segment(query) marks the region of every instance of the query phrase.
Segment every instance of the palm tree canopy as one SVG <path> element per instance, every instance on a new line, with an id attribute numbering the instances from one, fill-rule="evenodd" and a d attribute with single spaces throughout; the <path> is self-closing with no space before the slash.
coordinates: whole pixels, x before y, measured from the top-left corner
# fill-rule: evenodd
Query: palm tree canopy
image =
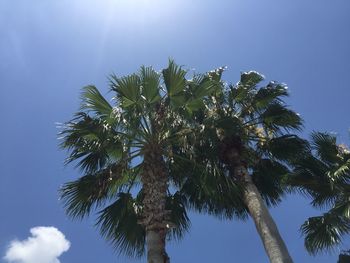
<path id="1" fill-rule="evenodd" d="M 298 131 L 302 128 L 302 121 L 299 115 L 288 108 L 283 99 L 288 96 L 287 88 L 284 83 L 272 82 L 262 85 L 264 77 L 255 71 L 243 72 L 240 81 L 234 85 L 229 85 L 220 80 L 224 68 L 208 73 L 212 78 L 218 80 L 218 88 L 212 96 L 206 97 L 204 102 L 206 107 L 196 113 L 198 129 L 196 134 L 190 134 L 186 135 L 193 149 L 191 158 L 195 160 L 196 165 L 192 167 L 184 161 L 179 165 L 171 165 L 173 170 L 182 169 L 182 175 L 186 178 L 182 190 L 189 199 L 191 204 L 195 209 L 222 217 L 231 218 L 236 216 L 240 218 L 246 218 L 247 210 L 242 200 L 242 185 L 238 179 L 228 175 L 233 172 L 231 171 L 224 157 L 233 148 L 237 151 L 240 159 L 244 161 L 253 179 L 267 205 L 275 205 L 280 202 L 286 190 L 284 180 L 289 171 L 289 165 L 298 155 L 302 155 L 307 148 L 307 142 L 291 132 Z M 174 149 L 173 152 L 180 152 L 184 149 Z"/>
<path id="2" fill-rule="evenodd" d="M 310 151 L 301 158 L 296 161 L 294 170 L 289 180 L 291 185 L 312 199 L 311 205 L 317 208 L 328 209 L 323 215 L 309 218 L 302 226 L 301 230 L 305 237 L 305 247 L 312 255 L 324 251 L 330 251 L 340 244 L 344 235 L 350 233 L 350 152 L 346 146 L 337 144 L 336 137 L 328 133 L 314 132 L 311 136 L 311 142 Z"/>
<path id="3" fill-rule="evenodd" d="M 64 124 L 60 133 L 62 141 L 61 147 L 68 150 L 69 154 L 66 163 L 74 162 L 81 169 L 83 176 L 77 180 L 65 184 L 60 191 L 67 213 L 73 218 L 82 218 L 89 215 L 93 211 L 98 210 L 96 223 L 99 227 L 101 234 L 123 253 L 132 256 L 140 256 L 144 253 L 145 239 L 145 230 L 139 223 L 143 208 L 143 191 L 140 178 L 144 165 L 143 158 L 145 153 L 154 146 L 158 149 L 167 167 L 178 164 L 178 159 L 172 148 L 182 149 L 184 153 L 188 148 L 183 136 L 192 132 L 191 121 L 197 118 L 196 111 L 204 106 L 203 99 L 213 92 L 217 87 L 216 82 L 207 75 L 194 75 L 192 79 L 186 79 L 187 72 L 170 60 L 168 67 L 161 72 L 157 72 L 150 67 L 141 67 L 140 72 L 120 78 L 114 75 L 110 76 L 110 89 L 113 96 L 111 105 L 94 86 L 88 86 L 83 89 L 81 107 L 72 120 Z M 180 238 L 186 231 L 190 224 L 185 208 L 187 200 L 181 192 L 168 190 L 166 209 L 170 211 L 169 219 L 171 226 L 170 236 Z M 169 180 L 179 177 L 176 170 L 166 168 Z"/>

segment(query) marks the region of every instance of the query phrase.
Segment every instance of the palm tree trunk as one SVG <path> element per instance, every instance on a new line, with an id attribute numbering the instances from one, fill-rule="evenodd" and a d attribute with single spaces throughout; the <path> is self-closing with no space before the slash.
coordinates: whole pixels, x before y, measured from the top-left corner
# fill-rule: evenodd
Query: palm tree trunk
<path id="1" fill-rule="evenodd" d="M 248 208 L 250 214 L 254 221 L 257 230 L 261 238 L 271 263 L 292 263 L 293 261 L 281 236 L 276 225 L 267 208 L 257 188 L 253 182 L 245 166 L 241 165 L 235 168 L 235 174 L 238 178 L 242 178 L 245 183 L 245 188 L 244 192 L 243 197 L 245 204 Z"/>
<path id="2" fill-rule="evenodd" d="M 148 263 L 170 263 L 170 260 L 166 253 L 165 248 L 165 240 L 162 236 L 159 231 L 148 230 L 147 232 L 146 230 L 146 235 L 147 255 L 147 259 Z"/>
<path id="3" fill-rule="evenodd" d="M 168 186 L 167 184 L 168 180 L 165 168 L 164 161 L 160 152 L 157 148 L 153 148 L 144 152 L 144 162 L 142 179 L 144 197 L 143 202 L 143 217 L 141 224 L 145 227 L 146 233 L 147 259 L 149 263 L 170 263 L 169 258 L 166 253 L 165 244 L 167 229 L 167 219 L 169 212 L 165 210 L 166 199 Z"/>

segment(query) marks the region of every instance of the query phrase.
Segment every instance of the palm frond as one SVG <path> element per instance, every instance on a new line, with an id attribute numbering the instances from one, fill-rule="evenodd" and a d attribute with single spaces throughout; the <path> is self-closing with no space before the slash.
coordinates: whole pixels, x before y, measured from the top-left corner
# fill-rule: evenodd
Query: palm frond
<path id="1" fill-rule="evenodd" d="M 124 172 L 125 169 L 124 164 L 115 164 L 94 174 L 89 174 L 82 177 L 75 181 L 65 183 L 60 190 L 60 196 L 63 201 L 65 209 L 68 215 L 73 218 L 82 218 L 90 214 L 91 210 L 101 206 L 128 183 L 128 178 Z"/>
<path id="2" fill-rule="evenodd" d="M 220 82 L 222 77 L 223 72 L 228 68 L 225 66 L 221 66 L 223 67 L 220 67 L 216 69 L 209 71 L 207 74 L 210 79 L 215 81 L 216 82 Z"/>
<path id="3" fill-rule="evenodd" d="M 329 212 L 343 217 L 348 220 L 350 220 L 350 193 L 348 192 L 341 192 L 337 198 L 337 199 L 333 207 Z M 349 190 L 348 188 L 347 190 Z"/>
<path id="4" fill-rule="evenodd" d="M 341 239 L 344 234 L 349 233 L 350 229 L 350 221 L 340 216 L 335 215 L 331 213 L 326 213 L 322 216 L 314 217 L 309 218 L 301 227 L 301 231 L 305 236 L 305 246 L 309 253 L 313 254 L 313 255 L 321 251 L 331 251 L 336 246 L 340 244 L 342 239 Z"/>
<path id="5" fill-rule="evenodd" d="M 177 239 L 182 239 L 185 233 L 187 233 L 191 225 L 191 224 L 186 211 L 186 204 L 187 200 L 186 199 L 180 192 L 176 192 L 176 193 L 172 195 L 167 197 L 166 204 L 166 210 L 170 210 L 170 222 L 172 223 L 173 227 L 172 227 L 170 232 L 169 233 L 170 237 L 173 237 Z"/>
<path id="6" fill-rule="evenodd" d="M 105 237 L 119 252 L 131 257 L 141 257 L 145 251 L 145 231 L 143 227 L 137 223 L 140 215 L 140 211 L 141 203 L 130 194 L 124 193 L 119 193 L 116 201 L 99 212 L 98 220 L 96 224 L 100 229 L 101 235 Z"/>
<path id="7" fill-rule="evenodd" d="M 74 119 L 64 124 L 63 129 L 60 133 L 62 141 L 61 147 L 70 151 L 69 157 L 66 159 L 66 163 L 69 163 L 78 160 L 77 166 L 88 173 L 93 173 L 102 169 L 110 161 L 119 159 L 123 154 L 123 144 L 119 135 L 107 124 L 103 120 L 90 117 L 87 113 L 79 112 Z"/>
<path id="8" fill-rule="evenodd" d="M 255 71 L 247 71 L 249 72 L 245 72 L 241 73 L 240 85 L 241 83 L 243 86 L 250 87 L 250 88 L 254 87 L 265 78 L 263 75 Z"/>
<path id="9" fill-rule="evenodd" d="M 282 199 L 285 193 L 285 188 L 283 184 L 283 181 L 290 170 L 284 165 L 278 162 L 267 159 L 261 159 L 257 165 L 253 169 L 253 173 L 252 175 L 254 184 L 255 184 L 262 196 L 268 206 L 273 206 L 278 204 Z"/>
<path id="10" fill-rule="evenodd" d="M 321 208 L 328 207 L 334 205 L 335 199 L 336 201 L 337 190 L 332 187 L 329 179 L 327 175 L 328 166 L 324 163 L 313 156 L 309 153 L 293 163 L 294 168 L 292 173 L 289 174 L 287 183 L 292 187 L 298 189 L 302 193 L 313 199 L 311 203 L 313 207 Z"/>
<path id="11" fill-rule="evenodd" d="M 175 63 L 173 60 L 169 60 L 169 63 L 167 68 L 162 71 L 164 82 L 167 91 L 168 99 L 169 97 L 171 103 L 175 108 L 180 107 L 185 103 L 186 99 L 184 92 L 186 86 L 186 82 L 185 75 L 188 73 Z"/>
<path id="12" fill-rule="evenodd" d="M 221 218 L 231 219 L 235 217 L 241 219 L 247 219 L 247 210 L 242 199 L 242 194 L 243 188 L 229 177 L 225 176 L 222 172 L 223 169 L 218 166 L 217 162 L 210 161 L 202 164 L 199 163 L 199 158 L 194 161 L 184 158 L 178 155 L 174 155 L 174 161 L 170 168 L 171 174 L 175 179 L 180 188 L 180 193 L 187 198 L 187 206 L 190 208 L 202 213 L 207 213 L 215 216 Z"/>
<path id="13" fill-rule="evenodd" d="M 119 101 L 122 108 L 126 108 L 137 105 L 141 98 L 141 83 L 140 78 L 137 74 L 134 74 L 119 78 L 114 75 L 111 75 L 110 80 L 110 85 L 112 90 L 116 92 L 117 96 L 117 100 Z"/>
<path id="14" fill-rule="evenodd" d="M 260 110 L 265 108 L 270 104 L 276 102 L 282 102 L 282 97 L 284 97 L 288 96 L 287 87 L 283 84 L 282 84 L 275 82 L 270 82 L 267 86 L 259 89 L 253 99 L 253 104 L 255 109 Z"/>
<path id="15" fill-rule="evenodd" d="M 142 94 L 148 103 L 152 104 L 160 100 L 161 98 L 159 91 L 160 81 L 160 77 L 159 73 L 155 71 L 152 67 L 148 67 L 142 66 L 140 71 L 140 75 L 142 88 Z"/>
<path id="16" fill-rule="evenodd" d="M 311 205 L 322 208 L 328 208 L 328 211 L 321 216 L 309 218 L 302 226 L 301 230 L 305 237 L 305 247 L 312 255 L 324 251 L 332 251 L 336 246 L 340 244 L 344 235 L 350 233 L 350 205 L 349 198 L 350 194 L 349 179 L 349 167 L 350 163 L 347 158 L 346 153 L 340 149 L 336 142 L 336 137 L 327 133 L 313 132 L 311 136 L 312 141 L 311 143 L 312 151 L 307 154 L 303 157 L 301 156 L 294 164 L 295 168 L 290 178 L 290 182 L 298 184 L 298 187 L 312 198 Z"/>
<path id="17" fill-rule="evenodd" d="M 306 156 L 304 155 L 311 151 L 309 145 L 307 141 L 295 135 L 289 134 L 284 135 L 280 136 L 270 139 L 265 144 L 264 142 L 261 148 L 262 152 L 272 156 L 270 157 L 283 161 L 288 161 L 290 162 L 297 159 Z"/>
<path id="18" fill-rule="evenodd" d="M 316 151 L 321 160 L 328 164 L 337 162 L 338 158 L 337 156 L 338 152 L 337 146 L 336 143 L 336 137 L 330 135 L 326 133 L 317 132 L 313 132 L 311 135 L 312 141 L 312 145 Z"/>
<path id="19" fill-rule="evenodd" d="M 264 126 L 270 129 L 274 130 L 278 130 L 282 128 L 288 130 L 290 129 L 299 130 L 302 128 L 302 120 L 298 114 L 291 110 L 290 110 L 280 103 L 271 103 L 261 115 L 261 121 Z"/>
<path id="20" fill-rule="evenodd" d="M 101 94 L 95 86 L 87 86 L 83 88 L 82 96 L 81 94 L 82 102 L 81 109 L 90 111 L 89 110 L 93 111 L 96 115 L 102 118 L 107 119 L 111 117 L 113 110 L 112 106 L 108 103 L 108 102 Z"/>
<path id="21" fill-rule="evenodd" d="M 187 110 L 191 113 L 198 110 L 202 108 L 204 108 L 204 101 L 206 97 L 215 93 L 217 89 L 218 85 L 218 82 L 204 75 L 200 75 L 198 74 L 194 76 L 192 80 L 187 81 L 187 84 L 185 92 L 186 94 L 186 101 L 184 105 Z"/>
<path id="22" fill-rule="evenodd" d="M 336 167 L 330 171 L 329 171 L 328 175 L 330 180 L 333 182 L 340 182 L 344 183 L 349 182 L 350 178 L 350 159 L 344 161 Z"/>
<path id="23" fill-rule="evenodd" d="M 231 102 L 230 105 L 233 104 L 233 105 L 238 104 L 247 104 L 251 105 L 251 99 L 253 98 L 254 92 L 252 95 L 252 90 L 243 85 L 232 86 L 231 84 L 228 94 L 228 101 Z M 239 114 L 242 115 L 242 113 Z"/>

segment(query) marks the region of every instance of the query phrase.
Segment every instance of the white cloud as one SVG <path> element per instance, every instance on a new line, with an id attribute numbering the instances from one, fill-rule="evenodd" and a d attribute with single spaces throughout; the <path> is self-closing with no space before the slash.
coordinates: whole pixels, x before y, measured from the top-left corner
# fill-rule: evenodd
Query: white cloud
<path id="1" fill-rule="evenodd" d="M 35 227 L 30 229 L 31 236 L 26 239 L 21 241 L 15 240 L 11 242 L 4 258 L 7 262 L 20 263 L 60 263 L 58 257 L 63 253 L 67 251 L 70 247 L 70 243 L 65 237 L 57 228 L 53 227 L 44 227 Z"/>

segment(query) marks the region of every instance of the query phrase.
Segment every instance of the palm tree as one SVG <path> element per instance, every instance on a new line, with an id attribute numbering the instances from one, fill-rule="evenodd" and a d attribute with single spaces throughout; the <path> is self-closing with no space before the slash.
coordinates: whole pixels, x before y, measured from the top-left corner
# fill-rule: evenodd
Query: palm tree
<path id="1" fill-rule="evenodd" d="M 350 152 L 345 145 L 338 145 L 336 141 L 336 137 L 328 133 L 314 132 L 311 136 L 311 144 L 310 151 L 295 162 L 295 168 L 290 179 L 290 184 L 308 196 L 312 198 L 311 205 L 317 208 L 330 208 L 320 216 L 310 218 L 302 225 L 301 230 L 305 237 L 305 247 L 312 255 L 325 250 L 331 250 L 336 246 L 340 244 L 344 235 L 350 233 Z"/>
<path id="2" fill-rule="evenodd" d="M 195 118 L 194 113 L 203 105 L 203 98 L 212 93 L 215 86 L 210 78 L 197 75 L 191 80 L 185 79 L 186 71 L 170 60 L 168 67 L 159 73 L 149 67 L 142 67 L 138 73 L 119 78 L 112 74 L 110 80 L 111 91 L 115 94 L 113 98 L 115 105 L 111 106 L 94 86 L 84 87 L 81 108 L 72 120 L 64 124 L 61 132 L 62 140 L 62 148 L 70 150 L 67 163 L 76 161 L 84 176 L 75 181 L 65 184 L 60 191 L 68 214 L 74 218 L 81 218 L 90 214 L 91 210 L 103 208 L 99 211 L 97 223 L 100 227 L 101 233 L 124 253 L 133 256 L 141 256 L 146 244 L 148 262 L 157 263 L 170 262 L 164 247 L 167 235 L 179 237 L 187 230 L 189 223 L 184 206 L 186 201 L 180 192 L 170 193 L 169 184 L 174 176 L 169 168 L 169 164 L 176 164 L 176 157 L 170 148 L 188 149 L 181 138 L 186 134 L 191 133 L 190 121 Z"/>
<path id="3" fill-rule="evenodd" d="M 304 151 L 306 142 L 290 132 L 294 130 L 298 131 L 302 126 L 302 121 L 298 114 L 287 108 L 282 98 L 288 95 L 286 85 L 275 82 L 271 82 L 259 89 L 258 84 L 263 80 L 263 76 L 253 71 L 242 73 L 240 81 L 235 85 L 228 85 L 220 80 L 224 67 L 209 73 L 211 79 L 218 81 L 220 88 L 205 100 L 206 110 L 197 114 L 199 132 L 195 136 L 189 133 L 187 141 L 191 141 L 194 152 L 191 157 L 196 163 L 195 167 L 186 166 L 184 161 L 181 166 L 173 167 L 174 170 L 183 169 L 184 181 L 181 190 L 187 197 L 194 208 L 227 218 L 235 216 L 243 218 L 248 214 L 252 217 L 265 248 L 271 262 L 292 262 L 286 246 L 280 235 L 276 225 L 265 205 L 277 205 L 286 191 L 283 180 L 289 171 L 289 163 Z"/>

